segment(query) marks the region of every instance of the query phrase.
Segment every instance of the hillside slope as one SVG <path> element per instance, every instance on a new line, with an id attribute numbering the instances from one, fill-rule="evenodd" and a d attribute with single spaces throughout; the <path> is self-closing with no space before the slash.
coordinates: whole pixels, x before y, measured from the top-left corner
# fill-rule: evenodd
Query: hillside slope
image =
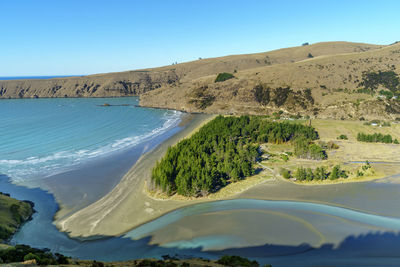
<path id="1" fill-rule="evenodd" d="M 0 193 L 0 242 L 6 240 L 11 237 L 14 233 L 20 226 L 23 223 L 30 218 L 33 213 L 32 207 L 29 203 L 22 201 L 17 200 L 10 197 L 6 194 Z"/>
<path id="2" fill-rule="evenodd" d="M 264 66 L 238 71 L 233 74 L 235 78 L 220 82 L 215 82 L 217 75 L 209 75 L 171 86 L 154 90 L 141 95 L 141 105 L 199 112 L 231 114 L 270 114 L 278 111 L 294 115 L 299 113 L 322 118 L 332 118 L 355 119 L 362 117 L 369 119 L 379 118 L 384 119 L 394 119 L 400 116 L 400 105 L 399 101 L 400 87 L 399 77 L 400 67 L 400 43 L 367 51 L 317 56 L 295 62 Z M 333 43 L 326 43 L 328 47 Z M 392 94 L 389 98 L 384 96 Z M 381 90 L 385 91 L 383 96 Z"/>
<path id="3" fill-rule="evenodd" d="M 275 112 L 285 113 L 289 115 L 308 115 L 321 118 L 356 119 L 363 117 L 367 119 L 394 119 L 400 117 L 400 84 L 398 75 L 400 71 L 400 43 L 387 46 L 344 42 L 327 42 L 269 51 L 264 53 L 226 56 L 217 58 L 201 59 L 195 61 L 150 69 L 76 77 L 50 79 L 46 80 L 22 80 L 0 81 L 0 98 L 76 97 L 107 97 L 140 95 L 140 105 L 149 107 L 166 108 L 195 112 L 234 114 L 271 114 Z M 215 82 L 217 75 L 224 72 L 231 73 L 235 78 L 220 82 Z M 385 91 L 383 96 L 381 90 Z"/>
<path id="4" fill-rule="evenodd" d="M 264 53 L 230 56 L 198 60 L 190 62 L 151 69 L 93 75 L 78 77 L 59 78 L 42 80 L 18 80 L 0 81 L 0 98 L 26 98 L 49 97 L 95 97 L 118 96 L 126 96 L 139 95 L 158 88 L 168 88 L 192 81 L 198 78 L 223 72 L 231 72 L 271 65 L 301 61 L 308 58 L 309 53 L 315 56 L 367 51 L 378 49 L 383 46 L 356 43 L 338 42 L 322 43 L 306 46 L 281 49 Z"/>

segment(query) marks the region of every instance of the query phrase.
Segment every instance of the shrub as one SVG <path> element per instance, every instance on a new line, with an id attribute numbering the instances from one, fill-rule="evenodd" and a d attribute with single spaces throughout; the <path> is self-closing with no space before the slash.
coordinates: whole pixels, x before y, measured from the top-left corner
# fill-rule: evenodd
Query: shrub
<path id="1" fill-rule="evenodd" d="M 324 149 L 320 146 L 316 144 L 312 143 L 307 139 L 303 137 L 301 137 L 296 139 L 294 144 L 295 148 L 295 152 L 294 150 L 295 155 L 299 158 L 311 159 L 318 160 L 322 160 L 327 159 L 327 155 Z"/>
<path id="2" fill-rule="evenodd" d="M 338 137 L 337 138 L 337 139 L 342 140 L 348 140 L 348 139 L 347 135 L 342 134 Z"/>
<path id="3" fill-rule="evenodd" d="M 275 89 L 274 94 L 273 102 L 274 102 L 276 106 L 280 107 L 281 106 L 285 103 L 287 98 L 288 98 L 290 92 L 292 92 L 291 88 L 289 87 L 279 87 Z"/>
<path id="4" fill-rule="evenodd" d="M 312 104 L 314 104 L 314 98 L 312 97 L 312 93 L 310 88 L 308 88 L 304 90 L 303 93 L 306 99 Z"/>
<path id="5" fill-rule="evenodd" d="M 331 149 L 330 150 L 334 149 L 338 149 L 339 147 L 337 144 L 331 141 L 330 140 L 327 144 L 327 149 Z"/>
<path id="6" fill-rule="evenodd" d="M 28 253 L 28 254 L 24 256 L 24 261 L 33 260 L 35 260 L 37 263 L 40 259 L 39 256 L 36 255 L 32 253 Z"/>
<path id="7" fill-rule="evenodd" d="M 326 180 L 328 175 L 327 172 L 326 168 L 323 166 L 319 167 L 317 167 L 314 174 L 314 178 L 317 180 Z"/>
<path id="8" fill-rule="evenodd" d="M 240 267 L 258 267 L 260 266 L 258 262 L 256 261 L 251 261 L 248 259 L 238 256 L 229 256 L 225 255 L 227 256 L 223 256 L 216 262 L 218 263 L 226 266 L 230 266 L 235 267 L 235 266 Z"/>
<path id="9" fill-rule="evenodd" d="M 267 105 L 270 101 L 270 88 L 260 84 L 254 87 L 254 94 L 255 100 L 259 103 L 263 105 Z"/>
<path id="10" fill-rule="evenodd" d="M 57 253 L 54 255 L 51 253 L 44 250 L 36 249 L 37 248 L 32 248 L 26 245 L 16 245 L 15 247 L 11 247 L 4 250 L 0 250 L 0 261 L 7 263 L 14 262 L 21 262 L 27 260 L 36 260 L 38 265 L 46 265 L 67 264 L 68 262 L 68 258 L 62 255 Z"/>
<path id="11" fill-rule="evenodd" d="M 225 73 L 219 73 L 216 78 L 215 81 L 216 82 L 221 82 L 231 79 L 235 77 L 233 74 L 224 72 Z"/>
<path id="12" fill-rule="evenodd" d="M 394 71 L 380 71 L 376 72 L 364 72 L 362 75 L 363 82 L 360 82 L 359 86 L 361 86 L 366 90 L 375 91 L 379 86 L 380 85 L 387 89 L 388 89 L 393 92 L 395 92 L 399 89 L 400 81 L 399 77 L 398 76 Z"/>
<path id="13" fill-rule="evenodd" d="M 348 178 L 348 174 L 347 176 L 346 171 L 342 170 L 341 171 L 340 165 L 335 165 L 337 166 L 334 166 L 331 172 L 329 177 L 331 181 L 332 180 L 335 180 L 341 178 Z"/>
<path id="14" fill-rule="evenodd" d="M 209 106 L 211 106 L 215 100 L 215 96 L 214 96 L 208 92 L 208 86 L 204 86 L 193 90 L 190 96 L 191 96 L 191 99 L 189 101 L 190 104 L 193 104 L 198 108 L 203 110 Z"/>
<path id="15" fill-rule="evenodd" d="M 281 154 L 281 159 L 286 162 L 290 159 L 289 158 L 288 155 L 284 154 Z"/>
<path id="16" fill-rule="evenodd" d="M 329 179 L 334 180 L 341 178 L 347 178 L 348 176 L 345 170 L 341 170 L 339 165 L 336 165 L 332 170 L 330 174 L 327 172 L 327 168 L 323 166 L 319 167 L 317 167 L 314 171 L 310 168 L 298 167 L 294 175 L 295 178 L 300 181 L 305 181 L 322 180 L 320 181 L 326 180 L 329 176 Z"/>
<path id="17" fill-rule="evenodd" d="M 287 179 L 291 178 L 291 172 L 288 170 L 284 168 L 281 168 L 280 173 L 281 174 L 283 178 Z"/>

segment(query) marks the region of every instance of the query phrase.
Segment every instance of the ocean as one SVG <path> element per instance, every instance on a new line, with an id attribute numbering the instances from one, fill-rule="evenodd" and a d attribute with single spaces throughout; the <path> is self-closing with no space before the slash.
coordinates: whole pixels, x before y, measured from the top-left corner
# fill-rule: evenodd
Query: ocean
<path id="1" fill-rule="evenodd" d="M 22 184 L 45 178 L 49 176 L 73 170 L 86 163 L 97 160 L 114 153 L 119 153 L 157 136 L 176 126 L 180 122 L 181 112 L 136 107 L 139 98 L 134 97 L 124 98 L 43 99 L 30 99 L 0 100 L 0 107 L 0 173 L 9 176 L 13 182 Z M 107 103 L 113 106 L 100 106 Z"/>
<path id="2" fill-rule="evenodd" d="M 398 207 L 400 196 L 399 174 L 376 182 L 370 182 L 314 187 L 300 186 L 288 184 L 280 189 L 266 182 L 261 187 L 242 192 L 239 199 L 202 203 L 177 209 L 117 237 L 107 237 L 83 241 L 71 238 L 59 231 L 53 223 L 54 216 L 59 209 L 56 200 L 62 203 L 67 211 L 82 208 L 97 200 L 111 190 L 141 155 L 150 150 L 180 130 L 181 112 L 137 107 L 138 97 L 124 98 L 36 99 L 0 100 L 0 191 L 10 193 L 13 198 L 32 200 L 35 204 L 35 212 L 32 219 L 23 225 L 11 240 L 11 244 L 26 244 L 34 247 L 45 248 L 76 258 L 110 261 L 133 259 L 148 257 L 160 258 L 164 255 L 179 255 L 183 257 L 202 257 L 214 259 L 227 254 L 248 257 L 272 266 L 383 266 L 398 266 L 400 262 L 400 213 Z M 261 190 L 267 198 L 286 198 L 300 196 L 301 201 L 277 201 L 248 199 L 252 190 Z M 102 106 L 105 102 L 112 106 Z"/>

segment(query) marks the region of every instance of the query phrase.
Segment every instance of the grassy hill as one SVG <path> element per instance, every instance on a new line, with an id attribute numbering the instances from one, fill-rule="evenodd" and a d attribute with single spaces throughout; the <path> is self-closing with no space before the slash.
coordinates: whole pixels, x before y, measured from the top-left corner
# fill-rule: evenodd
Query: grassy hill
<path id="1" fill-rule="evenodd" d="M 220 82 L 215 82 L 217 74 L 205 76 L 197 79 L 166 88 L 161 88 L 141 95 L 141 105 L 173 108 L 182 110 L 229 114 L 269 114 L 279 111 L 291 114 L 306 114 L 320 118 L 353 119 L 361 117 L 368 119 L 380 118 L 385 119 L 394 119 L 400 116 L 399 102 L 385 97 L 380 97 L 380 90 L 390 91 L 381 81 L 380 73 L 387 74 L 392 74 L 394 80 L 398 78 L 400 66 L 400 44 L 372 48 L 368 50 L 336 54 L 329 54 L 319 55 L 315 52 L 310 52 L 314 57 L 296 61 L 259 67 L 233 72 L 235 78 Z M 329 51 L 328 47 L 335 47 L 335 43 L 316 44 L 318 51 Z M 375 74 L 374 89 L 366 88 L 367 82 L 371 82 L 368 74 Z M 292 48 L 297 52 L 310 50 L 314 45 Z M 393 90 L 398 94 L 400 89 L 398 85 Z M 344 46 L 347 43 L 338 43 Z"/>
<path id="2" fill-rule="evenodd" d="M 156 68 L 116 73 L 99 74 L 82 77 L 59 78 L 46 80 L 26 80 L 0 81 L 0 98 L 73 97 L 92 97 L 140 95 L 140 104 L 144 106 L 166 108 L 196 112 L 231 114 L 271 114 L 279 111 L 293 115 L 299 114 L 322 118 L 356 119 L 362 116 L 366 119 L 394 119 L 400 116 L 400 105 L 398 100 L 381 97 L 381 90 L 398 94 L 400 90 L 398 85 L 391 89 L 386 87 L 398 78 L 400 63 L 400 43 L 387 46 L 345 42 L 324 42 L 254 54 L 236 55 L 204 59 Z M 233 78 L 222 81 L 215 80 L 220 72 Z M 374 80 L 371 88 L 371 76 Z"/>
<path id="3" fill-rule="evenodd" d="M 13 233 L 17 230 L 22 223 L 29 219 L 33 212 L 33 210 L 30 204 L 26 202 L 17 200 L 10 197 L 8 195 L 0 194 L 0 242 L 6 240 L 11 237 Z"/>
<path id="4" fill-rule="evenodd" d="M 0 98 L 25 98 L 48 97 L 91 97 L 114 96 L 124 96 L 139 95 L 158 88 L 164 88 L 173 87 L 181 83 L 185 83 L 204 76 L 216 74 L 220 72 L 231 72 L 266 66 L 300 61 L 308 58 L 308 54 L 311 53 L 316 56 L 374 50 L 382 47 L 374 45 L 340 42 L 333 43 L 322 43 L 313 45 L 282 49 L 268 52 L 255 54 L 237 55 L 214 58 L 204 59 L 157 68 L 122 72 L 91 75 L 82 77 L 75 77 L 59 78 L 40 80 L 20 80 L 0 81 Z"/>

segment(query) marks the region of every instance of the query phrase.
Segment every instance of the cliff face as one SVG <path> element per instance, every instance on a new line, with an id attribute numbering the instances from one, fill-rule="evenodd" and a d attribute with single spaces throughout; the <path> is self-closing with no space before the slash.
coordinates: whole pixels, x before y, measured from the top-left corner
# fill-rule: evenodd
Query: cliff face
<path id="1" fill-rule="evenodd" d="M 132 96 L 141 94 L 146 92 L 152 90 L 175 83 L 180 79 L 174 71 L 167 69 L 160 71 L 135 71 L 119 73 L 115 73 L 77 77 L 60 78 L 40 80 L 18 80 L 0 81 L 0 98 L 26 98 L 49 97 L 102 97 L 125 96 Z"/>
<path id="2" fill-rule="evenodd" d="M 373 93 L 364 91 L 365 73 L 391 72 L 390 75 L 400 75 L 400 44 L 387 46 L 342 42 L 329 42 L 282 49 L 258 54 L 236 55 L 217 58 L 203 59 L 185 63 L 150 69 L 117 73 L 100 74 L 81 77 L 60 78 L 44 80 L 24 80 L 0 81 L 0 98 L 74 97 L 97 97 L 140 96 L 140 104 L 143 106 L 174 109 L 195 112 L 233 114 L 270 114 L 274 112 L 307 115 L 323 118 L 335 118 L 354 119 L 362 116 L 368 119 L 377 118 L 392 119 L 400 117 L 400 102 L 392 99 L 379 97 L 380 90 L 390 90 L 383 86 L 387 77 L 380 77 L 383 79 Z M 223 72 L 232 73 L 235 78 L 215 83 L 216 75 Z M 395 91 L 400 94 L 400 86 Z"/>

